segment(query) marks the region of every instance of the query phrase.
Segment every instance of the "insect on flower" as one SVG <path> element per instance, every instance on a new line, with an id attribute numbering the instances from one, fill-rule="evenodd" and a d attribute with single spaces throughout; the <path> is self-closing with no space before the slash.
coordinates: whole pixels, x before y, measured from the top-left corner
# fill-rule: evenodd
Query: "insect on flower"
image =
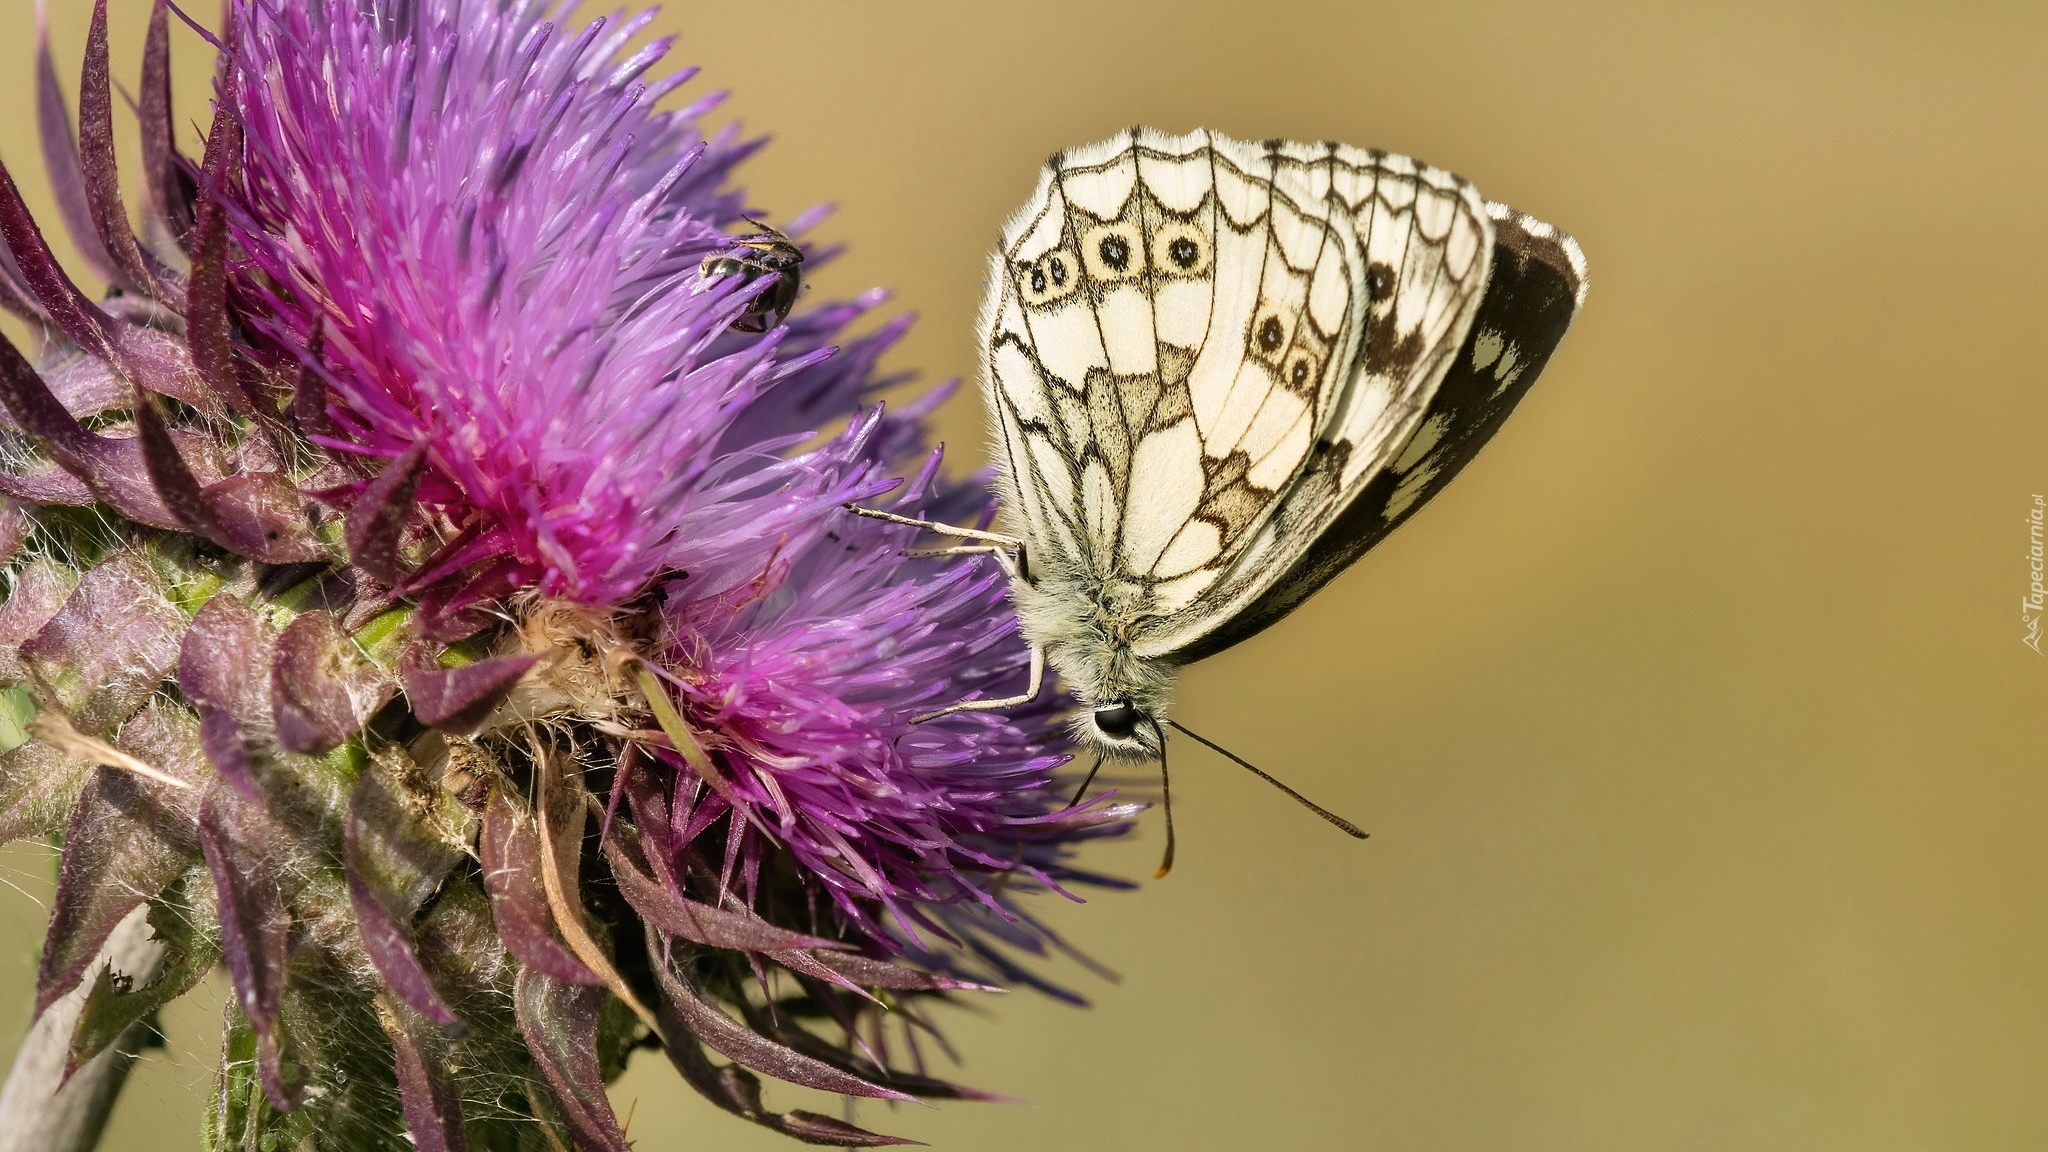
<path id="1" fill-rule="evenodd" d="M 731 326 L 732 330 L 747 333 L 762 333 L 782 322 L 790 312 L 801 289 L 802 252 L 783 232 L 750 219 L 749 223 L 763 231 L 734 238 L 730 250 L 706 256 L 698 268 L 705 285 L 735 275 L 749 285 L 766 275 L 777 276 L 775 284 L 753 299 Z"/>
<path id="2" fill-rule="evenodd" d="M 1547 224 L 1481 197 L 1466 180 L 1402 156 L 1327 143 L 1241 142 L 1202 130 L 1180 138 L 1136 128 L 1112 140 L 1053 157 L 1029 203 L 1005 226 L 981 319 L 985 393 L 1001 455 L 999 532 L 908 521 L 969 543 L 944 552 L 992 554 L 1004 569 L 1031 654 L 1031 682 L 1020 696 L 965 701 L 923 716 L 1012 708 L 1036 699 L 1048 662 L 1076 696 L 1075 740 L 1104 758 L 1164 761 L 1167 724 L 1264 777 L 1354 837 L 1366 834 L 1167 717 L 1179 667 L 1248 639 L 1293 610 L 1442 488 L 1498 428 L 1541 371 L 1584 299 L 1585 261 L 1575 241 Z M 1163 876 L 1174 856 L 1170 806 Z"/>

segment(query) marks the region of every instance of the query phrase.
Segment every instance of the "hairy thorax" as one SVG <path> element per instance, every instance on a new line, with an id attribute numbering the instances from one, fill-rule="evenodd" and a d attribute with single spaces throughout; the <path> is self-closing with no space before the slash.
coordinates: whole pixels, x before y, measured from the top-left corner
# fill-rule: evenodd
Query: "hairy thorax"
<path id="1" fill-rule="evenodd" d="M 1140 658 L 1133 653 L 1134 628 L 1145 618 L 1150 593 L 1143 585 L 1075 572 L 1032 572 L 1033 582 L 1013 581 L 1013 597 L 1025 639 L 1044 649 L 1048 664 L 1058 670 L 1078 702 L 1089 711 L 1126 702 L 1157 721 L 1165 721 L 1177 668 L 1166 661 Z"/>

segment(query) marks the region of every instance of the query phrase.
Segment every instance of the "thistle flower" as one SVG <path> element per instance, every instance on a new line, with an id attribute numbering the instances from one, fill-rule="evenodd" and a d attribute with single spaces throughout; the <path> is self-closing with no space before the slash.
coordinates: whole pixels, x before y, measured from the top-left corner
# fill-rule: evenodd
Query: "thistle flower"
<path id="1" fill-rule="evenodd" d="M 132 231 L 114 172 L 104 2 L 88 43 L 75 143 L 45 54 L 40 106 L 48 163 L 91 270 L 120 291 L 96 304 L 61 269 L 0 169 L 0 302 L 46 334 L 38 364 L 0 342 L 7 443 L 0 457 L 0 686 L 19 732 L 0 722 L 0 839 L 67 832 L 38 1008 L 82 998 L 69 1049 L 76 1070 L 220 961 L 236 986 L 208 1145 L 534 1147 L 554 1128 L 584 1148 L 626 1147 L 602 1089 L 637 1044 L 661 1046 L 691 1085 L 730 1111 L 813 1143 L 895 1143 L 838 1120 L 764 1108 L 754 1071 L 852 1097 L 976 1096 L 929 1075 L 917 1043 L 932 1002 L 1000 982 L 1046 985 L 1025 961 L 1063 944 L 1027 911 L 1033 893 L 1116 883 L 1073 864 L 1079 843 L 1123 831 L 1134 805 L 1070 806 L 1054 778 L 1066 761 L 1054 703 L 913 727 L 908 718 L 963 695 L 1014 693 L 1027 671 L 998 572 L 908 552 L 912 530 L 845 514 L 855 500 L 967 520 L 990 513 L 981 487 L 944 482 L 920 421 L 947 388 L 893 413 L 870 403 L 901 321 L 846 339 L 881 294 L 780 314 L 777 276 L 706 275 L 750 212 L 728 175 L 759 144 L 697 128 L 717 97 L 661 111 L 687 72 L 647 81 L 667 42 L 625 54 L 648 16 L 568 27 L 568 9 L 527 0 L 476 13 L 451 0 L 333 5 L 231 0 L 208 149 L 197 165 L 172 149 L 166 3 L 155 8 L 142 71 L 145 228 Z M 157 959 L 124 981 L 97 964 L 104 945 L 148 922 Z"/>

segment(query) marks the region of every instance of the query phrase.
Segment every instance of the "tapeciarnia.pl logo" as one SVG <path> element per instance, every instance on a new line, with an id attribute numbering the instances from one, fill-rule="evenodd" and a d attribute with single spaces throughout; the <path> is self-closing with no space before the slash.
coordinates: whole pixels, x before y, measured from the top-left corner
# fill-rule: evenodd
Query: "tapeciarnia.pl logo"
<path id="1" fill-rule="evenodd" d="M 2028 516 L 2030 543 L 2028 553 L 2030 572 L 2029 592 L 2023 600 L 2022 620 L 2024 629 L 2022 642 L 2038 654 L 2043 654 L 2041 646 L 2044 607 L 2048 607 L 2048 591 L 2044 591 L 2044 512 L 2048 512 L 2048 506 L 2042 494 L 2034 494 Z"/>

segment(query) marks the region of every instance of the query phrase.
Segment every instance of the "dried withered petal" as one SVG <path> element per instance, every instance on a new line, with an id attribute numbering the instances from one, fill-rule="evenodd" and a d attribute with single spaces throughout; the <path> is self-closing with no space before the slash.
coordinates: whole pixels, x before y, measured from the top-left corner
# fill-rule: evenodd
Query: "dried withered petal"
<path id="1" fill-rule="evenodd" d="M 161 269 L 143 253 L 133 233 L 121 195 L 114 140 L 106 0 L 97 0 L 88 33 L 79 95 L 79 149 L 86 200 L 94 230 L 108 255 L 121 272 L 123 284 L 157 295 L 164 295 L 167 287 Z"/>
<path id="2" fill-rule="evenodd" d="M 420 826 L 406 805 L 393 792 L 393 783 L 380 765 L 372 765 L 361 777 L 351 797 L 344 823 L 344 853 L 350 901 L 365 950 L 392 992 L 402 1003 L 438 1026 L 452 1025 L 456 1020 L 416 953 L 411 924 L 415 913 L 462 854 Z"/>
<path id="3" fill-rule="evenodd" d="M 671 1061 L 688 1083 L 707 1099 L 724 1110 L 808 1143 L 847 1147 L 866 1147 L 917 1144 L 921 1142 L 874 1133 L 844 1122 L 801 1111 L 771 1113 L 762 1106 L 760 1081 L 751 1073 L 735 1065 L 716 1065 L 704 1055 L 701 1045 L 686 1033 L 678 1033 L 666 1048 Z"/>
<path id="4" fill-rule="evenodd" d="M 245 415 L 268 415 L 260 398 L 247 391 L 237 366 L 228 311 L 227 216 L 215 190 L 226 186 L 241 140 L 241 125 L 234 115 L 225 111 L 215 116 L 207 142 L 203 165 L 202 188 L 193 234 L 192 269 L 187 282 L 186 333 L 195 369 L 217 397 Z M 238 73 L 234 68 L 223 70 L 224 102 L 232 106 Z"/>
<path id="5" fill-rule="evenodd" d="M 352 562 L 386 587 L 395 587 L 403 577 L 398 551 L 407 519 L 413 512 L 413 496 L 417 489 L 425 459 L 425 444 L 416 444 L 392 462 L 366 486 L 348 510 L 345 525 L 345 538 Z"/>
<path id="6" fill-rule="evenodd" d="M 188 618 L 165 595 L 162 582 L 137 552 L 116 553 L 85 573 L 64 606 L 19 649 L 23 661 L 53 692 L 75 728 L 88 735 L 103 732 L 130 716 L 148 700 L 177 659 Z"/>
<path id="7" fill-rule="evenodd" d="M 280 1014 L 285 983 L 290 914 L 276 876 L 285 836 L 260 809 L 218 781 L 205 790 L 199 826 L 201 844 L 217 893 L 222 947 L 241 1011 L 256 1037 L 258 1067 L 267 1099 L 279 1111 L 288 1111 L 297 1105 L 304 1076 L 286 1077 Z"/>
<path id="8" fill-rule="evenodd" d="M 507 950 L 521 963 L 560 981 L 599 986 L 604 982 L 556 939 L 549 927 L 551 919 L 543 885 L 538 834 L 531 815 L 521 810 L 500 788 L 493 788 L 487 801 L 479 847 L 483 878 L 500 936 Z"/>
<path id="9" fill-rule="evenodd" d="M 737 1022 L 704 999 L 688 978 L 677 972 L 652 931 L 649 935 L 650 963 L 662 992 L 661 1005 L 665 1035 L 690 1034 L 709 1048 L 749 1068 L 784 1081 L 842 1095 L 901 1100 L 913 1100 L 908 1094 L 874 1083 L 770 1039 Z"/>
<path id="10" fill-rule="evenodd" d="M 639 862 L 638 835 L 630 824 L 614 823 L 604 843 L 604 851 L 622 895 L 647 922 L 669 933 L 711 947 L 755 952 L 844 947 L 836 942 L 783 929 L 750 913 L 722 909 L 673 894 L 645 872 Z"/>
<path id="11" fill-rule="evenodd" d="M 497 656 L 455 668 L 442 668 L 426 646 L 414 644 L 400 661 L 400 674 L 416 717 L 423 723 L 457 735 L 469 734 L 509 697 L 520 678 L 540 660 L 538 653 Z"/>
<path id="12" fill-rule="evenodd" d="M 56 890 L 39 969 L 35 1011 L 39 1015 L 75 987 L 97 957 L 108 936 L 133 909 L 168 888 L 196 858 L 194 846 L 164 829 L 175 818 L 154 793 L 175 790 L 120 769 L 98 767 L 81 793 L 66 833 Z"/>
<path id="13" fill-rule="evenodd" d="M 465 1152 L 468 1147 L 462 1119 L 461 1099 L 449 1067 L 445 1040 L 424 1020 L 403 1006 L 379 1002 L 379 1015 L 392 1047 L 403 1113 L 415 1147 L 423 1152 Z"/>
<path id="14" fill-rule="evenodd" d="M 276 655 L 270 667 L 271 704 L 279 742 L 290 750 L 311 754 L 322 754 L 351 738 L 390 695 L 394 687 L 388 674 L 360 656 L 331 613 L 318 609 L 298 615 L 279 638 Z"/>
<path id="15" fill-rule="evenodd" d="M 147 27 L 136 108 L 143 165 L 142 181 L 147 209 L 167 239 L 175 242 L 192 223 L 178 193 L 175 130 L 172 113 L 169 24 L 169 0 L 155 0 Z"/>
<path id="16" fill-rule="evenodd" d="M 46 26 L 38 29 L 37 78 L 37 124 L 46 173 L 62 218 L 82 260 L 93 274 L 109 283 L 136 289 L 139 285 L 127 284 L 120 266 L 109 256 L 100 240 L 90 213 L 86 179 L 47 36 Z"/>
<path id="17" fill-rule="evenodd" d="M 52 323 L 81 347 L 110 361 L 118 359 L 109 331 L 111 322 L 65 273 L 23 201 L 19 189 L 4 163 L 0 163 L 0 236 L 23 279 Z"/>
<path id="18" fill-rule="evenodd" d="M 554 980 L 533 967 L 522 967 L 514 981 L 514 1012 L 530 1052 L 552 1090 L 563 1117 L 581 1152 L 631 1152 L 608 1100 L 596 1048 L 600 1012 L 607 994 L 604 989 Z"/>

